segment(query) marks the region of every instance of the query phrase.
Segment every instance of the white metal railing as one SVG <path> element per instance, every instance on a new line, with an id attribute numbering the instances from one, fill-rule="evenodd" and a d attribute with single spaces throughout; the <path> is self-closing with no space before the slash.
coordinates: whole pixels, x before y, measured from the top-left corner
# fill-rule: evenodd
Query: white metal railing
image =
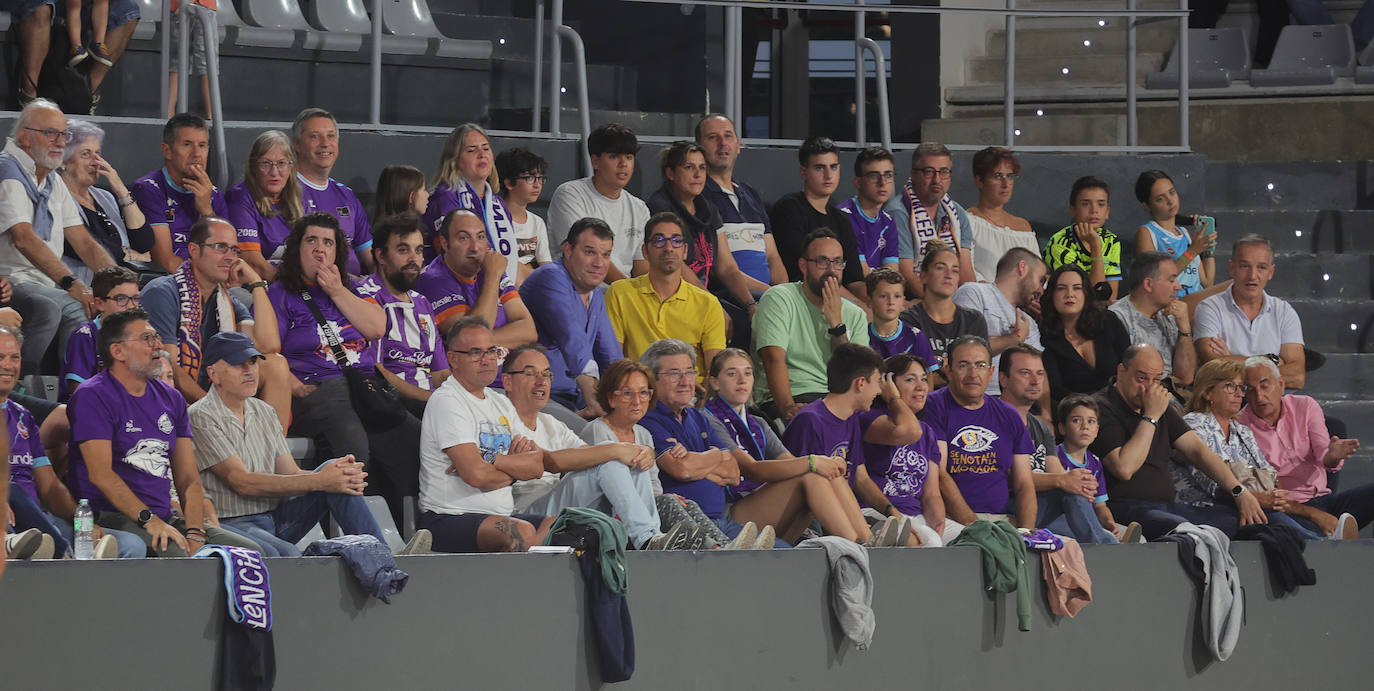
<path id="1" fill-rule="evenodd" d="M 225 135 L 225 128 L 219 79 L 219 41 L 214 11 L 196 4 L 183 3 L 179 12 L 180 32 L 179 43 L 177 47 L 179 62 L 177 112 L 187 112 L 189 105 L 189 94 L 192 89 L 189 50 L 193 21 L 204 31 L 207 75 L 209 90 L 213 144 L 217 174 L 221 186 L 227 187 L 230 183 L 228 157 Z M 169 98 L 168 75 L 170 71 L 170 29 L 171 15 L 170 2 L 163 2 L 162 7 L 161 25 L 162 29 L 161 46 L 162 75 L 160 108 L 165 108 Z"/>

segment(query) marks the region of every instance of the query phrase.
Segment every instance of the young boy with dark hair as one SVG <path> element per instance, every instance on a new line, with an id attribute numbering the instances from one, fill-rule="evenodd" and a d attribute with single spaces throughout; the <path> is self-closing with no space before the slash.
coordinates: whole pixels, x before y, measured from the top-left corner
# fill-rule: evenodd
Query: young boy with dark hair
<path id="1" fill-rule="evenodd" d="M 525 277 L 537 267 L 552 262 L 547 229 L 544 219 L 528 211 L 528 206 L 539 199 L 546 179 L 547 161 L 540 155 L 526 148 L 510 148 L 496 155 L 495 164 L 499 178 L 500 194 L 510 214 L 517 245 L 518 275 L 514 277 L 517 286 L 523 283 Z"/>
<path id="2" fill-rule="evenodd" d="M 116 266 L 102 268 L 94 275 L 91 286 L 94 299 L 94 306 L 98 313 L 94 319 L 84 324 L 74 331 L 68 342 L 61 369 L 58 386 L 58 401 L 64 404 L 78 385 L 104 368 L 95 343 L 102 318 L 114 313 L 141 306 L 140 292 L 137 275 L 127 268 Z"/>
<path id="3" fill-rule="evenodd" d="M 1069 211 L 1072 223 L 1054 234 L 1044 247 L 1043 256 L 1050 272 L 1067 263 L 1077 264 L 1087 273 L 1093 286 L 1106 282 L 1111 288 L 1109 303 L 1117 298 L 1121 279 L 1121 245 L 1118 236 L 1104 227 L 1110 213 L 1110 185 L 1104 180 L 1090 175 L 1077 179 L 1072 187 L 1069 202 Z"/>
<path id="4" fill-rule="evenodd" d="M 894 355 L 907 353 L 920 357 L 924 363 L 933 363 L 930 372 L 939 368 L 928 339 L 916 326 L 903 321 L 899 317 L 906 303 L 904 278 L 892 267 L 881 267 L 872 271 L 865 279 L 867 296 L 873 311 L 873 319 L 869 326 L 870 335 L 869 344 L 884 360 Z"/>
<path id="5" fill-rule="evenodd" d="M 1097 483 L 1097 491 L 1092 499 L 1093 509 L 1103 530 L 1124 543 L 1127 531 L 1123 531 L 1116 523 L 1112 513 L 1107 505 L 1108 497 L 1106 482 L 1102 462 L 1087 448 L 1097 437 L 1099 425 L 1097 403 L 1090 395 L 1074 394 L 1062 400 L 1057 410 L 1058 430 L 1063 440 L 1057 448 L 1057 455 L 1067 470 L 1082 469 L 1092 473 Z M 1063 528 L 1056 529 L 1057 523 L 1053 522 L 1047 527 L 1056 532 L 1064 532 Z M 1139 533 L 1139 527 L 1132 525 L 1132 542 Z"/>

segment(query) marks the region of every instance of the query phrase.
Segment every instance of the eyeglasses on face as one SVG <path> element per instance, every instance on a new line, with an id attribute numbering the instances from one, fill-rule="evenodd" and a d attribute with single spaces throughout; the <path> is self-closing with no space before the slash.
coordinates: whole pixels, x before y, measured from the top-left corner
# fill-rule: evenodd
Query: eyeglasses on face
<path id="1" fill-rule="evenodd" d="M 937 169 L 933 167 L 925 167 L 912 170 L 924 178 L 933 178 L 938 177 L 942 179 L 949 179 L 952 174 L 952 170 L 948 168 L 943 168 Z"/>
<path id="2" fill-rule="evenodd" d="M 289 170 L 293 164 L 291 160 L 285 160 L 271 161 L 264 159 L 258 159 L 255 163 L 256 168 L 263 173 L 268 173 L 274 170 L 285 171 Z"/>
<path id="3" fill-rule="evenodd" d="M 38 133 L 50 141 L 59 141 L 64 144 L 71 142 L 75 134 L 70 130 L 44 129 L 35 128 L 26 126 L 22 129 Z"/>
<path id="4" fill-rule="evenodd" d="M 621 400 L 626 402 L 630 402 L 636 400 L 650 400 L 653 396 L 653 391 L 650 389 L 635 391 L 625 390 L 614 392 L 615 396 Z"/>
<path id="5" fill-rule="evenodd" d="M 156 346 L 162 344 L 162 339 L 159 333 L 155 331 L 149 331 L 140 335 L 122 339 L 115 342 L 122 343 L 126 343 L 136 341 L 140 341 L 152 346 Z"/>
<path id="6" fill-rule="evenodd" d="M 983 361 L 976 362 L 960 361 L 954 365 L 954 369 L 962 373 L 971 370 L 975 370 L 979 372 L 984 372 L 990 368 L 990 363 Z"/>
<path id="7" fill-rule="evenodd" d="M 874 183 L 881 182 L 891 182 L 895 180 L 895 175 L 893 171 L 870 171 L 863 174 L 862 177 L 867 180 Z"/>
<path id="8" fill-rule="evenodd" d="M 126 295 L 108 296 L 102 299 L 113 303 L 122 309 L 132 306 L 141 306 L 141 296 L 136 295 Z"/>
<path id="9" fill-rule="evenodd" d="M 543 175 L 526 174 L 524 175 L 520 175 L 517 179 L 531 185 L 541 185 L 545 184 L 547 180 L 547 176 Z"/>
<path id="10" fill-rule="evenodd" d="M 477 361 L 485 358 L 489 358 L 499 360 L 503 359 L 508 355 L 509 350 L 502 346 L 493 346 L 485 349 L 477 348 L 473 348 L 466 350 L 449 350 L 450 353 L 465 355 L 473 361 Z"/>
<path id="11" fill-rule="evenodd" d="M 679 380 L 685 377 L 695 378 L 698 371 L 694 368 L 683 370 L 671 370 L 658 372 L 656 376 L 661 379 L 672 380 Z"/>
<path id="12" fill-rule="evenodd" d="M 673 236 L 655 235 L 647 240 L 647 244 L 657 249 L 661 249 L 670 244 L 675 249 L 683 247 L 687 241 L 680 235 Z"/>
<path id="13" fill-rule="evenodd" d="M 843 269 L 847 263 L 844 258 L 814 257 L 816 258 L 805 258 L 805 260 L 823 270 L 833 266 L 835 269 Z"/>
<path id="14" fill-rule="evenodd" d="M 240 256 L 240 248 L 235 244 L 220 242 L 214 243 L 198 243 L 203 247 L 211 250 L 217 253 L 222 254 L 228 253 L 234 256 Z"/>
<path id="15" fill-rule="evenodd" d="M 554 377 L 554 373 L 550 370 L 538 371 L 534 366 L 527 366 L 521 369 L 507 371 L 506 373 L 512 375 L 521 375 L 545 381 L 552 381 Z"/>

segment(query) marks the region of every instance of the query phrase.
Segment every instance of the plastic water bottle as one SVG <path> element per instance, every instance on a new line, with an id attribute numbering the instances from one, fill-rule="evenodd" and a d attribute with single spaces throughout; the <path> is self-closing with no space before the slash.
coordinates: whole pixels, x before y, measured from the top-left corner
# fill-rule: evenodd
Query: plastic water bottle
<path id="1" fill-rule="evenodd" d="M 74 516 L 74 530 L 75 534 L 74 557 L 78 560 L 93 560 L 94 546 L 93 534 L 94 530 L 94 522 L 93 513 L 86 499 L 81 499 Z"/>

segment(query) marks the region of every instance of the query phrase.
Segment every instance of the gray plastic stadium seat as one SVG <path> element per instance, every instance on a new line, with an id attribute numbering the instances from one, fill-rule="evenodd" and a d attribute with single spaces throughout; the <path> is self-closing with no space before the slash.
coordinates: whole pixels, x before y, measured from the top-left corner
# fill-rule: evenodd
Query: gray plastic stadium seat
<path id="1" fill-rule="evenodd" d="M 163 5 L 163 0 L 137 0 L 140 16 L 139 22 L 136 26 L 132 39 L 137 40 L 148 40 L 153 38 L 156 34 L 161 17 Z"/>
<path id="2" fill-rule="evenodd" d="M 307 0 L 305 5 L 306 17 L 311 25 L 322 31 L 360 35 L 364 37 L 370 36 L 372 29 L 371 20 L 361 0 Z M 391 54 L 424 55 L 429 51 L 429 43 L 427 39 L 397 36 L 382 36 L 382 52 Z"/>
<path id="3" fill-rule="evenodd" d="M 393 553 L 405 547 L 405 542 L 397 528 L 385 499 L 380 496 L 373 495 L 363 497 L 371 513 L 381 529 L 387 545 Z"/>
<path id="4" fill-rule="evenodd" d="M 315 455 L 314 443 L 311 439 L 303 437 L 288 437 L 286 439 L 287 446 L 293 457 L 299 463 L 311 458 Z"/>
<path id="5" fill-rule="evenodd" d="M 9 11 L 0 11 L 0 31 L 6 31 L 10 28 L 11 22 L 11 17 Z"/>
<path id="6" fill-rule="evenodd" d="M 1332 25 L 1290 25 L 1283 28 L 1268 69 L 1256 69 L 1251 72 L 1251 85 L 1256 86 L 1323 85 L 1333 84 L 1338 77 L 1355 77 L 1355 54 L 1352 34 L 1348 24 Z"/>
<path id="7" fill-rule="evenodd" d="M 383 27 L 385 32 L 397 36 L 427 39 L 430 44 L 430 54 L 440 57 L 486 59 L 491 56 L 492 46 L 490 41 L 454 39 L 444 36 L 435 25 L 426 0 L 373 0 L 374 4 L 380 2 L 383 12 Z"/>
<path id="8" fill-rule="evenodd" d="M 1356 69 L 1355 82 L 1358 84 L 1374 84 L 1374 66 L 1361 66 Z"/>
<path id="9" fill-rule="evenodd" d="M 1188 34 L 1189 62 L 1189 88 L 1224 88 L 1230 86 L 1233 80 L 1250 78 L 1250 53 L 1244 30 L 1239 28 L 1223 28 L 1219 29 L 1190 29 Z M 1179 84 L 1178 50 L 1176 45 L 1162 71 L 1148 74 L 1146 78 L 1146 89 L 1177 89 Z"/>
<path id="10" fill-rule="evenodd" d="M 221 41 L 228 40 L 235 45 L 252 47 L 291 48 L 296 42 L 296 33 L 292 31 L 256 27 L 240 18 L 231 0 L 221 0 L 217 3 L 216 20 L 217 27 L 224 29 L 226 33 L 221 37 Z"/>
<path id="11" fill-rule="evenodd" d="M 260 28 L 299 32 L 303 42 L 301 47 L 311 50 L 341 51 L 352 52 L 359 50 L 363 39 L 357 35 L 317 31 L 309 25 L 296 0 L 242 0 L 242 16 L 247 22 Z"/>

